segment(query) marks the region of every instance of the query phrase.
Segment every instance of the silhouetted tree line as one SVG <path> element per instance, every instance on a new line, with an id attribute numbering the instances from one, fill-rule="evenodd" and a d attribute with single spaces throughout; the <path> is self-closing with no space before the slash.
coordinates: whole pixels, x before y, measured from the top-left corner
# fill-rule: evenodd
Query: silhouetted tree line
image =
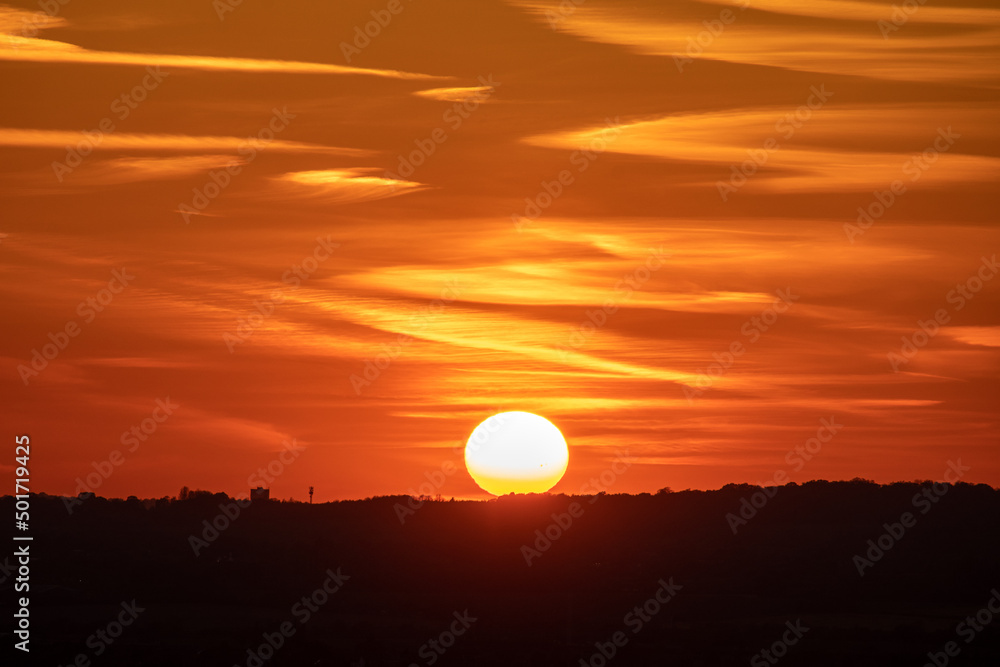
<path id="1" fill-rule="evenodd" d="M 291 637 L 265 665 L 427 665 L 420 648 L 447 629 L 454 613 L 466 610 L 478 620 L 433 663 L 446 666 L 579 666 L 622 630 L 627 640 L 607 665 L 745 665 L 781 638 L 787 623 L 799 621 L 810 629 L 781 657 L 779 665 L 923 665 L 950 640 L 960 642 L 954 665 L 1000 664 L 1000 616 L 965 644 L 955 626 L 984 607 L 1000 583 L 1000 491 L 985 485 L 914 482 L 879 485 L 857 478 L 847 482 L 816 481 L 770 489 L 765 503 L 735 533 L 726 517 L 764 488 L 734 483 L 714 491 L 662 489 L 653 494 L 550 495 L 506 496 L 483 502 L 426 499 L 402 522 L 395 507 L 410 498 L 404 495 L 317 504 L 269 502 L 247 505 L 196 557 L 187 540 L 237 499 L 218 493 L 184 490 L 175 498 L 88 499 L 69 513 L 59 497 L 39 495 L 32 498 L 32 529 L 35 536 L 31 607 L 39 642 L 36 660 L 69 665 L 94 630 L 107 624 L 120 602 L 134 599 L 147 611 L 102 655 L 100 665 L 246 665 L 246 652 L 287 619 L 294 603 L 317 588 L 330 567 L 350 577 L 328 603 Z M 682 587 L 635 635 L 624 619 L 670 579 Z M 855 561 L 908 511 L 916 520 L 860 575 Z M 946 489 L 924 514 L 913 500 Z M 12 512 L 13 499 L 5 496 L 2 507 Z"/>

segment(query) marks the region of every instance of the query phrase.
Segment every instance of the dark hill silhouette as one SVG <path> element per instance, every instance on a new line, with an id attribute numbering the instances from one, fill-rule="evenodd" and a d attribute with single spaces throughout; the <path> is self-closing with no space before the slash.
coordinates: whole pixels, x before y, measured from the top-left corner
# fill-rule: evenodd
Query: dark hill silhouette
<path id="1" fill-rule="evenodd" d="M 755 485 L 728 485 L 721 490 L 582 497 L 552 495 L 504 497 L 488 502 L 427 501 L 421 505 L 404 496 L 320 504 L 263 501 L 241 509 L 235 518 L 217 519 L 239 505 L 226 495 L 186 491 L 184 500 L 88 499 L 68 513 L 62 498 L 33 496 L 32 664 L 68 665 L 82 652 L 96 665 L 257 665 L 249 655 L 286 622 L 295 630 L 263 665 L 425 665 L 496 666 L 661 665 L 925 665 L 937 653 L 956 665 L 1000 665 L 1000 616 L 967 641 L 958 624 L 985 607 L 1000 584 L 1000 491 L 985 485 L 913 483 L 882 485 L 856 480 L 785 485 L 768 497 Z M 134 599 L 143 612 L 98 657 L 87 641 Z M 325 585 L 334 590 L 303 624 L 293 605 Z M 854 558 L 865 554 L 880 538 L 889 548 L 868 566 Z M 726 516 L 763 499 L 767 502 L 741 524 Z M 213 538 L 204 520 L 225 527 Z M 13 597 L 11 575 L 3 581 L 4 594 Z M 942 653 L 954 641 L 958 658 Z M 912 526 L 901 526 L 905 511 L 913 516 Z M 4 497 L 2 507 L 13 512 L 13 498 Z"/>

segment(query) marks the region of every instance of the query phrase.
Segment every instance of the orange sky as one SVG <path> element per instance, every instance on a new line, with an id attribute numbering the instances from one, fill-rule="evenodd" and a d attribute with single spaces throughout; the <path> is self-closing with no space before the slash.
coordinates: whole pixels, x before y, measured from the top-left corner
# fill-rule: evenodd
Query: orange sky
<path id="1" fill-rule="evenodd" d="M 964 480 L 1000 485 L 997 378 L 1000 337 L 996 185 L 1000 171 L 1000 10 L 985 2 L 936 2 L 904 16 L 888 2 L 772 0 L 638 3 L 427 0 L 261 3 L 56 1 L 0 6 L 0 61 L 5 97 L 0 127 L 3 404 L 3 432 L 32 436 L 32 490 L 70 494 L 89 476 L 98 495 L 173 496 L 183 485 L 238 494 L 271 462 L 273 495 L 303 499 L 314 484 L 317 501 L 409 492 L 444 467 L 442 496 L 484 497 L 462 467 L 461 445 L 478 423 L 499 409 L 534 411 L 556 423 L 570 444 L 570 469 L 553 491 L 578 492 L 627 449 L 632 462 L 608 491 L 635 492 L 769 481 L 782 470 L 794 481 L 864 477 L 881 481 L 942 478 L 950 459 L 971 467 Z"/>

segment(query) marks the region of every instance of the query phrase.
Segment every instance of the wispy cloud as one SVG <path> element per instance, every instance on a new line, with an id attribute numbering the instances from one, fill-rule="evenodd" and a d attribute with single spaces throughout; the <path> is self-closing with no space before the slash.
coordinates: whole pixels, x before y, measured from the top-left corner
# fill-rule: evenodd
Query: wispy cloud
<path id="1" fill-rule="evenodd" d="M 413 95 L 435 100 L 449 102 L 463 102 L 471 100 L 483 102 L 489 101 L 488 98 L 493 89 L 488 86 L 478 86 L 474 87 L 463 87 L 439 88 L 416 91 Z"/>
<path id="2" fill-rule="evenodd" d="M 424 80 L 447 79 L 452 77 L 408 72 L 399 70 L 363 68 L 333 64 L 272 59 L 124 52 L 87 49 L 70 43 L 37 38 L 30 35 L 29 28 L 42 29 L 65 26 L 68 22 L 58 17 L 37 20 L 39 13 L 5 7 L 0 9 L 0 29 L 6 37 L 0 39 L 0 60 L 36 62 L 144 66 L 152 65 L 168 68 L 183 68 L 210 71 L 232 71 L 319 74 L 360 75 L 409 80 Z"/>
<path id="3" fill-rule="evenodd" d="M 302 196 L 317 198 L 326 203 L 337 204 L 377 200 L 419 191 L 428 187 L 421 183 L 375 175 L 383 171 L 376 168 L 347 168 L 343 169 L 318 170 L 286 173 L 271 180 L 280 188 L 281 197 Z"/>
<path id="4" fill-rule="evenodd" d="M 202 174 L 214 169 L 241 162 L 232 156 L 222 155 L 195 155 L 191 156 L 156 157 L 127 157 L 108 160 L 98 160 L 85 164 L 74 176 L 73 184 L 77 186 L 86 185 L 108 185 L 184 178 L 197 174 Z M 51 180 L 51 171 L 47 171 L 46 177 Z"/>
<path id="5" fill-rule="evenodd" d="M 222 136 L 197 136 L 174 134 L 151 134 L 118 132 L 103 134 L 93 139 L 89 139 L 79 131 L 26 129 L 22 128 L 0 128 L 0 146 L 39 148 L 65 148 L 86 140 L 88 145 L 96 150 L 141 151 L 203 151 L 236 150 L 256 146 L 260 141 L 252 137 Z M 371 156 L 373 151 L 362 149 L 328 146 L 279 139 L 272 139 L 266 143 L 267 151 L 290 153 L 310 153 L 356 157 Z"/>
<path id="6" fill-rule="evenodd" d="M 763 156 L 754 167 L 753 187 L 771 190 L 812 192 L 870 190 L 873 184 L 886 184 L 905 175 L 902 171 L 907 162 L 915 159 L 938 138 L 938 129 L 953 128 L 958 142 L 914 168 L 922 185 L 993 183 L 1000 175 L 1000 158 L 963 152 L 961 137 L 996 138 L 998 134 L 990 118 L 993 112 L 987 109 L 906 108 L 874 105 L 867 108 L 826 108 L 795 117 L 796 109 L 776 107 L 739 109 L 707 113 L 681 114 L 620 124 L 620 135 L 604 149 L 610 152 L 718 165 L 719 173 L 700 182 L 707 186 L 730 178 L 730 165 L 740 165 L 756 152 Z M 523 140 L 530 145 L 569 150 L 583 149 L 601 140 L 606 127 L 595 127 L 527 137 Z M 786 141 L 807 123 L 808 144 Z M 847 130 L 857 135 L 857 140 L 848 148 L 842 138 Z"/>
<path id="7" fill-rule="evenodd" d="M 866 2 L 859 0 L 812 0 L 805 2 L 790 0 L 753 0 L 750 4 L 754 10 L 793 16 L 811 17 L 864 22 L 868 23 L 883 20 L 892 15 L 892 8 L 881 2 Z M 918 9 L 907 13 L 907 22 L 953 24 L 972 26 L 992 25 L 1000 27 L 1000 10 L 992 8 L 974 7 L 942 7 L 925 4 Z M 725 5 L 738 8 L 748 5 L 747 0 L 698 0 L 709 5 Z"/>
<path id="8" fill-rule="evenodd" d="M 809 3 L 768 0 L 761 4 L 739 0 L 719 2 L 731 16 L 724 23 L 712 5 L 686 4 L 671 9 L 656 5 L 624 7 L 594 0 L 574 7 L 572 11 L 561 11 L 557 2 L 514 2 L 554 29 L 591 41 L 620 45 L 651 55 L 701 58 L 795 70 L 902 80 L 945 82 L 959 81 L 994 87 L 1000 59 L 1000 9 L 922 7 L 909 18 L 931 29 L 893 31 L 891 40 L 884 37 L 876 22 L 892 18 L 892 8 L 884 4 L 839 1 Z M 788 15 L 803 17 L 790 30 L 787 21 Z M 719 27 L 709 33 L 702 21 L 715 21 Z M 704 16 L 698 16 L 697 6 L 704 6 Z"/>

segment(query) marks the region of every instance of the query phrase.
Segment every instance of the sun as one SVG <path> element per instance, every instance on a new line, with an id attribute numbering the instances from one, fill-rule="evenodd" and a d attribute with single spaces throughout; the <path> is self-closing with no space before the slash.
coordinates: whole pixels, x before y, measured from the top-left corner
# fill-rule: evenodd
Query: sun
<path id="1" fill-rule="evenodd" d="M 494 495 L 503 495 L 509 493 L 541 493 L 549 490 L 561 479 L 567 468 L 569 455 L 567 443 L 559 429 L 545 418 L 531 413 L 517 411 L 499 413 L 488 418 L 477 426 L 469 438 L 465 450 L 465 461 L 469 474 L 482 489 Z"/>

